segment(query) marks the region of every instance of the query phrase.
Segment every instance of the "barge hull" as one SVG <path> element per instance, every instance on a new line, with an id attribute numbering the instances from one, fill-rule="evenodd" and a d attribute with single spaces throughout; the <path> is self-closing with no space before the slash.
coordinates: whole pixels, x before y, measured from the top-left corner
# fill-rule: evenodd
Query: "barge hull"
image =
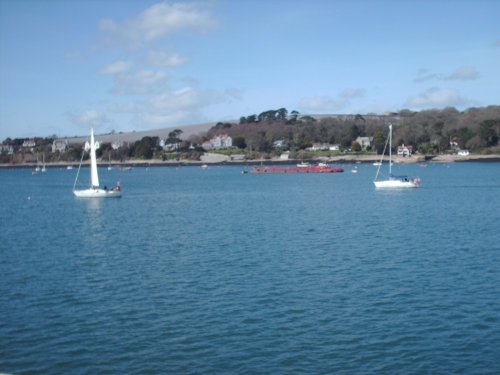
<path id="1" fill-rule="evenodd" d="M 249 172 L 255 174 L 296 174 L 319 173 L 340 173 L 345 171 L 341 168 L 319 167 L 313 167 L 307 168 L 299 167 L 295 168 L 281 167 L 255 167 Z"/>

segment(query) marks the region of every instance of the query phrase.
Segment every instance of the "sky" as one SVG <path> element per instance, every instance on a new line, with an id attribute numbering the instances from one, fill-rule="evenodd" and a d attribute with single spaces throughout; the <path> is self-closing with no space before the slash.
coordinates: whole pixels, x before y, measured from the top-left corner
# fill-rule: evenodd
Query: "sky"
<path id="1" fill-rule="evenodd" d="M 98 133 L 139 131 L 232 120 L 273 109 L 285 108 L 305 114 L 361 114 L 454 107 L 460 110 L 500 104 L 500 0 L 263 0 L 152 1 L 138 0 L 0 0 L 0 142 L 8 137 L 15 138 L 86 135 L 91 125 Z"/>

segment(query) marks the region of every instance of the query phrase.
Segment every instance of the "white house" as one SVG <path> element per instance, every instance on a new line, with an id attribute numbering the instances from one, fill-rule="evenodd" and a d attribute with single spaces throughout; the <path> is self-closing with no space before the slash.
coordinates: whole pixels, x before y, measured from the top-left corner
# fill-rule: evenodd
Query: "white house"
<path id="1" fill-rule="evenodd" d="M 52 152 L 54 153 L 58 151 L 61 152 L 65 152 L 68 146 L 68 141 L 66 140 L 54 140 L 52 146 Z"/>
<path id="2" fill-rule="evenodd" d="M 22 145 L 23 148 L 28 148 L 32 150 L 32 152 L 36 144 L 34 139 L 27 139 L 29 140 L 25 140 Z"/>
<path id="3" fill-rule="evenodd" d="M 11 145 L 3 145 L 2 143 L 1 147 L 1 151 L 2 153 L 6 153 L 10 155 L 14 153 L 14 147 Z"/>
<path id="4" fill-rule="evenodd" d="M 312 147 L 309 147 L 308 150 L 315 151 L 325 150 L 329 150 L 330 145 L 326 143 L 313 143 Z"/>
<path id="5" fill-rule="evenodd" d="M 468 156 L 470 154 L 469 150 L 463 149 L 461 150 L 460 150 L 456 153 L 460 156 Z"/>
<path id="6" fill-rule="evenodd" d="M 289 160 L 289 156 L 290 152 L 288 151 L 284 152 L 280 155 L 280 160 Z"/>
<path id="7" fill-rule="evenodd" d="M 205 150 L 214 149 L 227 148 L 232 147 L 232 139 L 229 135 L 225 134 L 221 134 L 223 135 L 218 135 L 207 141 L 203 142 L 202 146 Z"/>
<path id="8" fill-rule="evenodd" d="M 366 150 L 369 147 L 371 147 L 371 144 L 373 140 L 373 137 L 360 137 L 358 136 L 355 141 L 356 142 L 361 145 L 362 150 Z"/>
<path id="9" fill-rule="evenodd" d="M 288 145 L 286 141 L 284 140 L 277 140 L 273 142 L 273 148 L 284 148 L 288 147 Z"/>
<path id="10" fill-rule="evenodd" d="M 338 144 L 334 144 L 336 145 L 330 145 L 329 147 L 329 151 L 339 151 L 340 149 L 340 145 Z"/>
<path id="11" fill-rule="evenodd" d="M 398 146 L 397 153 L 398 156 L 408 157 L 412 155 L 413 151 L 413 147 L 410 145 L 406 145 L 402 144 L 401 146 Z"/>
<path id="12" fill-rule="evenodd" d="M 118 150 L 123 145 L 122 142 L 114 142 L 110 144 L 112 145 L 111 146 L 113 150 Z"/>

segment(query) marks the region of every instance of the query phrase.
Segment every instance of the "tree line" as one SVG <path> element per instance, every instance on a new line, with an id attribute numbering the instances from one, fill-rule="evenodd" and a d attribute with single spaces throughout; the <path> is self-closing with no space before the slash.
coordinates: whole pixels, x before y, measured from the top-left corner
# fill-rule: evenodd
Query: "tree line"
<path id="1" fill-rule="evenodd" d="M 372 151 L 381 152 L 386 138 L 389 123 L 393 123 L 393 145 L 412 145 L 413 149 L 423 154 L 436 154 L 446 152 L 456 148 L 466 148 L 474 152 L 498 152 L 498 142 L 500 134 L 500 106 L 489 106 L 482 108 L 470 108 L 461 112 L 454 108 L 434 109 L 416 112 L 408 110 L 382 115 L 355 115 L 303 116 L 297 111 L 288 112 L 285 108 L 265 111 L 257 115 L 242 116 L 239 123 L 218 123 L 207 132 L 207 139 L 217 134 L 226 133 L 233 138 L 233 143 L 240 147 L 261 152 L 270 152 L 273 148 L 273 141 L 284 140 L 290 148 L 300 150 L 310 146 L 314 143 L 323 143 L 338 144 L 341 148 L 350 149 L 358 136 L 373 137 Z"/>
<path id="2" fill-rule="evenodd" d="M 426 155 L 450 152 L 459 148 L 481 153 L 500 153 L 499 139 L 500 135 L 500 106 L 490 106 L 479 108 L 470 108 L 464 111 L 451 108 L 416 111 L 405 110 L 383 115 L 367 114 L 310 116 L 301 114 L 296 110 L 289 112 L 286 107 L 241 117 L 238 123 L 219 122 L 203 135 L 182 139 L 182 130 L 174 129 L 163 142 L 172 147 L 162 148 L 159 136 L 145 137 L 135 142 L 127 143 L 116 149 L 109 143 L 102 143 L 96 155 L 102 160 L 117 161 L 125 161 L 129 159 L 198 160 L 204 151 L 201 147 L 202 142 L 225 132 L 233 138 L 233 147 L 247 154 L 250 158 L 283 151 L 274 147 L 274 141 L 281 140 L 291 151 L 302 151 L 316 143 L 338 144 L 343 149 L 358 151 L 359 147 L 355 141 L 358 136 L 374 137 L 370 151 L 381 153 L 385 142 L 389 123 L 393 123 L 393 147 L 401 144 L 412 145 L 414 150 Z M 5 139 L 1 145 L 11 145 L 15 151 L 14 155 L 2 152 L 0 156 L 0 163 L 35 162 L 43 154 L 46 162 L 64 161 L 69 162 L 79 161 L 83 152 L 83 144 L 70 144 L 66 151 L 52 153 L 51 147 L 56 135 L 45 138 L 35 138 L 36 145 L 33 152 L 23 149 L 22 144 L 26 139 Z M 84 161 L 89 156 L 84 154 Z"/>

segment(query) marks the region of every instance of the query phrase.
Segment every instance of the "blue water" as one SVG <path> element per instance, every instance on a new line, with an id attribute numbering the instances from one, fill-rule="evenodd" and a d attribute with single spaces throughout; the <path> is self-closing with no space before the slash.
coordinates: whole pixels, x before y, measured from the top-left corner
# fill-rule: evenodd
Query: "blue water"
<path id="1" fill-rule="evenodd" d="M 195 374 L 395 374 L 500 374 L 500 163 L 432 164 L 427 167 L 397 165 L 396 172 L 418 175 L 424 181 L 420 189 L 408 191 L 375 191 L 372 181 L 376 169 L 370 165 L 358 165 L 359 174 L 350 173 L 351 166 L 345 165 L 346 173 L 319 175 L 241 175 L 241 167 L 136 168 L 128 172 L 100 170 L 101 181 L 111 187 L 119 178 L 124 189 L 122 199 L 78 200 L 70 193 L 76 171 L 50 169 L 47 173 L 32 176 L 30 169 L 0 170 L 0 372 L 19 374 Z"/>

